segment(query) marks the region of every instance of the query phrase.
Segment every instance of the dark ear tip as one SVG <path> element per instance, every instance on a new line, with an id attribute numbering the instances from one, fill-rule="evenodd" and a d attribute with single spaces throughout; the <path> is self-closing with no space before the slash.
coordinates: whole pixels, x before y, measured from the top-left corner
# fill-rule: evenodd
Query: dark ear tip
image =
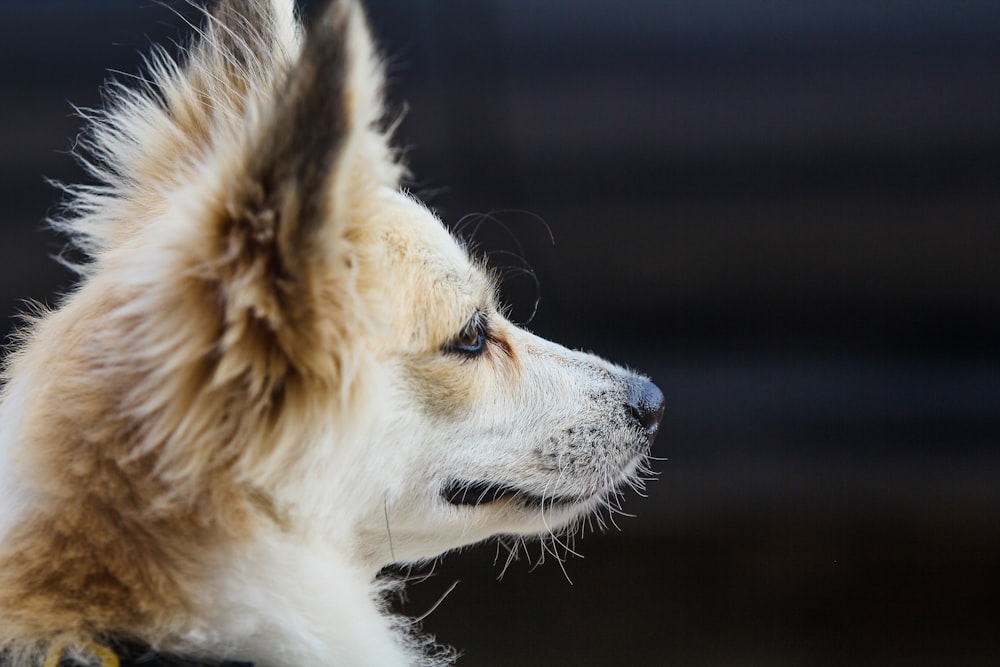
<path id="1" fill-rule="evenodd" d="M 324 57 L 319 54 L 337 52 L 346 53 L 352 16 L 356 13 L 357 3 L 347 0 L 334 0 L 322 6 L 321 13 L 312 20 L 307 20 L 303 60 L 308 60 L 311 52 L 313 59 Z"/>
<path id="2" fill-rule="evenodd" d="M 350 19 L 360 8 L 359 3 L 353 0 L 331 0 L 325 4 L 321 4 L 318 15 L 310 21 L 307 16 L 306 23 L 307 29 L 311 32 L 327 33 L 325 37 L 329 38 L 329 32 L 339 33 L 349 25 Z"/>

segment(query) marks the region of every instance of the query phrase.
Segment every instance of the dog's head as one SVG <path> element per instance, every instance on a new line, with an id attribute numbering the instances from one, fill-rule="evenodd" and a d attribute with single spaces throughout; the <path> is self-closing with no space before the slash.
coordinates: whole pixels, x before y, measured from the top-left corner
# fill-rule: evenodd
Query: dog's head
<path id="1" fill-rule="evenodd" d="M 502 315 L 491 274 L 467 255 L 420 204 L 395 194 L 399 209 L 388 205 L 381 212 L 393 221 L 380 242 L 369 245 L 376 294 L 372 302 L 390 306 L 378 339 L 377 384 L 364 454 L 379 464 L 367 481 L 378 480 L 367 499 L 369 515 L 363 529 L 366 550 L 382 560 L 421 558 L 498 533 L 548 533 L 600 507 L 622 486 L 635 481 L 663 413 L 663 396 L 650 381 L 588 354 L 572 351 L 516 327 Z"/>
<path id="2" fill-rule="evenodd" d="M 77 216 L 60 222 L 92 257 L 84 287 L 67 305 L 102 302 L 104 315 L 86 325 L 96 332 L 84 347 L 119 377 L 106 409 L 125 416 L 123 454 L 148 465 L 173 495 L 168 499 L 245 497 L 279 527 L 350 548 L 369 566 L 428 557 L 497 533 L 534 534 L 552 531 L 592 512 L 637 475 L 663 412 L 663 396 L 649 380 L 597 358 L 550 343 L 510 323 L 499 306 L 493 278 L 422 204 L 400 190 L 401 170 L 382 128 L 381 73 L 360 8 L 354 2 L 335 2 L 301 35 L 288 1 L 224 0 L 183 69 L 164 59 L 152 62 L 161 89 L 153 97 L 124 92 L 91 139 L 106 166 L 96 168 L 108 187 L 77 191 Z"/>

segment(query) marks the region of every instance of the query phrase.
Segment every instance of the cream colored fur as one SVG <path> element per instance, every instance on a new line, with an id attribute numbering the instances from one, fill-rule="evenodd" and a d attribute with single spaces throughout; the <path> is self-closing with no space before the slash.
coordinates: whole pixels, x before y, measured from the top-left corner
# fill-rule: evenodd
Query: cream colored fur
<path id="1" fill-rule="evenodd" d="M 226 0 L 212 11 L 182 64 L 158 50 L 149 61 L 148 84 L 136 89 L 113 84 L 109 109 L 95 113 L 84 144 L 96 185 L 71 187 L 66 215 L 55 222 L 83 254 L 79 285 L 58 307 L 31 321 L 8 359 L 0 415 L 0 643 L 14 667 L 36 666 L 54 649 L 96 660 L 95 644 L 125 637 L 194 658 L 248 660 L 264 667 L 385 667 L 444 663 L 451 659 L 405 621 L 386 612 L 376 574 L 388 563 L 420 561 L 497 534 L 554 536 L 607 504 L 622 484 L 635 483 L 655 426 L 636 424 L 633 394 L 643 379 L 590 355 L 568 350 L 511 325 L 498 309 L 491 277 L 420 203 L 399 189 L 400 167 L 382 129 L 381 74 L 360 6 L 335 1 L 307 31 L 299 26 L 290 0 Z M 456 490 L 481 490 L 495 484 L 490 498 L 463 498 Z"/>

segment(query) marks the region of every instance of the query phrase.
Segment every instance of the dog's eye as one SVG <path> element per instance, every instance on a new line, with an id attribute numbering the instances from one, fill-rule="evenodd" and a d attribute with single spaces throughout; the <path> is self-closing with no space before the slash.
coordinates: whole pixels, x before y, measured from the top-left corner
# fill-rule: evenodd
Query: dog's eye
<path id="1" fill-rule="evenodd" d="M 459 333 L 444 346 L 446 351 L 475 356 L 483 352 L 488 336 L 486 319 L 477 311 Z"/>

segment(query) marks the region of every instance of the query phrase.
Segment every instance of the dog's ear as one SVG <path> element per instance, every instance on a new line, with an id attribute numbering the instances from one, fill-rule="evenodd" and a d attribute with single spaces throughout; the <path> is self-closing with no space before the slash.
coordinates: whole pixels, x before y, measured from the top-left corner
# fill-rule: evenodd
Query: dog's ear
<path id="1" fill-rule="evenodd" d="M 348 2 L 333 2 L 310 29 L 301 54 L 263 123 L 258 135 L 250 139 L 246 170 L 230 203 L 234 214 L 231 228 L 235 231 L 244 223 L 250 222 L 261 250 L 276 252 L 279 265 L 289 274 L 314 242 L 319 229 L 334 216 L 336 204 L 332 196 L 350 135 L 365 123 L 351 107 L 353 79 L 351 70 L 359 65 L 359 54 L 350 53 L 349 45 L 350 33 L 365 30 L 358 6 Z"/>
<path id="2" fill-rule="evenodd" d="M 122 373 L 112 392 L 100 415 L 133 414 L 134 424 L 115 437 L 142 439 L 132 454 L 158 453 L 156 465 L 178 491 L 197 488 L 200 473 L 240 460 L 250 466 L 277 451 L 294 451 L 303 431 L 288 436 L 291 446 L 278 447 L 282 425 L 326 421 L 335 402 L 353 398 L 367 318 L 355 284 L 363 281 L 357 230 L 371 214 L 374 195 L 397 185 L 400 173 L 380 124 L 382 75 L 362 10 L 354 0 L 336 0 L 322 11 L 303 37 L 290 0 L 224 0 L 214 8 L 182 66 L 161 51 L 150 60 L 149 83 L 134 90 L 118 84 L 111 87 L 111 109 L 96 117 L 88 140 L 91 156 L 83 159 L 101 185 L 70 188 L 72 215 L 54 225 L 67 231 L 92 261 L 83 269 L 93 276 L 77 297 L 93 311 L 73 331 L 95 331 L 76 350 L 97 373 Z M 280 475 L 284 468 L 276 462 L 267 474 Z M 67 318 L 81 317 L 79 305 Z"/>
<path id="3" fill-rule="evenodd" d="M 400 169 L 393 160 L 384 134 L 380 129 L 382 74 L 361 8 L 355 1 L 337 0 L 328 5 L 308 29 L 298 58 L 294 61 L 279 92 L 259 114 L 259 121 L 250 129 L 241 150 L 240 165 L 222 184 L 221 207 L 214 217 L 211 267 L 225 307 L 225 347 L 235 373 L 264 358 L 269 369 L 278 354 L 299 370 L 337 378 L 340 364 L 331 348 L 351 338 L 357 309 L 353 303 L 349 229 L 356 220 L 357 203 L 382 186 L 397 186 Z M 237 28 L 261 17 L 247 15 L 264 11 L 256 0 L 232 0 L 222 5 L 216 17 L 231 24 L 237 44 L 244 41 Z"/>

